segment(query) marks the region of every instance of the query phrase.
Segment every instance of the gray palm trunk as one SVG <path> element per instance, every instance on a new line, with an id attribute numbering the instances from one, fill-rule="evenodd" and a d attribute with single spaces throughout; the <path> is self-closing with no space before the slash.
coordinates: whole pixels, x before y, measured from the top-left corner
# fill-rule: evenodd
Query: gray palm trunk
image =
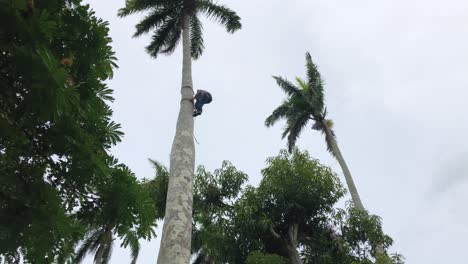
<path id="1" fill-rule="evenodd" d="M 94 261 L 95 264 L 102 264 L 105 251 L 108 250 L 109 250 L 110 244 L 111 242 L 112 244 L 112 228 L 106 228 L 105 232 L 100 239 L 100 244 L 96 253 Z"/>
<path id="2" fill-rule="evenodd" d="M 94 263 L 97 264 L 101 264 L 102 262 L 102 260 L 104 252 L 104 246 L 102 245 L 100 245 L 96 253 Z"/>
<path id="3" fill-rule="evenodd" d="M 185 15 L 183 23 L 183 57 L 182 80 L 180 109 L 176 127 L 176 132 L 171 151 L 170 160 L 170 173 L 165 214 L 162 237 L 157 263 L 160 264 L 188 264 L 190 257 L 192 222 L 193 190 L 193 183 L 195 160 L 195 151 L 193 135 L 194 125 L 194 121 L 192 116 L 193 110 L 193 103 L 189 100 L 193 98 L 193 89 L 191 67 L 190 15 Z"/>
<path id="4" fill-rule="evenodd" d="M 334 136 L 331 131 L 331 130 L 325 120 L 322 120 L 321 123 L 323 127 L 327 140 L 330 143 L 333 153 L 335 156 L 342 169 L 346 182 L 354 204 L 356 208 L 361 210 L 365 210 L 360 198 L 359 194 L 347 165 L 342 155 Z"/>
<path id="5" fill-rule="evenodd" d="M 322 120 L 321 123 L 323 127 L 328 141 L 329 141 L 336 158 L 342 169 L 349 190 L 354 204 L 357 209 L 365 211 L 365 209 L 360 198 L 360 196 L 352 178 L 351 174 L 343 157 L 334 136 L 332 133 L 325 120 Z M 378 254 L 386 254 L 381 244 L 378 244 L 375 249 Z"/>

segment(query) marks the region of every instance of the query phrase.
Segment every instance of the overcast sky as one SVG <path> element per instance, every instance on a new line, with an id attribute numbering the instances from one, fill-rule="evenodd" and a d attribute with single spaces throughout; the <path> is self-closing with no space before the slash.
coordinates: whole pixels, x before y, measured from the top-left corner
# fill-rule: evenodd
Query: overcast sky
<path id="1" fill-rule="evenodd" d="M 382 216 L 385 231 L 395 240 L 392 250 L 404 254 L 408 264 L 450 264 L 466 263 L 468 220 L 466 205 L 468 197 L 468 108 L 466 104 L 468 97 L 468 2 L 464 0 L 395 0 L 391 1 L 359 0 L 252 0 L 248 1 L 219 0 L 239 13 L 244 28 L 233 35 L 227 34 L 222 27 L 205 20 L 204 27 L 206 52 L 193 66 L 194 88 L 209 90 L 215 99 L 195 121 L 195 135 L 198 141 L 196 163 L 205 165 L 210 170 L 218 168 L 223 160 L 230 160 L 239 169 L 249 174 L 251 184 L 257 184 L 266 158 L 277 154 L 286 144 L 281 139 L 282 123 L 269 130 L 263 126 L 264 119 L 285 97 L 270 76 L 279 75 L 292 79 L 297 76 L 305 77 L 305 52 L 310 51 L 324 78 L 329 117 L 334 120 L 340 147 L 350 168 L 364 204 L 370 212 Z M 180 99 L 181 48 L 171 56 L 152 59 L 143 50 L 150 36 L 133 39 L 134 26 L 141 16 L 137 15 L 124 19 L 116 18 L 117 9 L 124 5 L 124 1 L 87 0 L 100 18 L 110 22 L 110 32 L 120 67 L 108 85 L 115 90 L 114 119 L 122 124 L 126 136 L 112 152 L 133 170 L 139 178 L 154 176 L 147 158 L 152 158 L 168 164 Z M 342 175 L 339 166 L 328 154 L 321 134 L 306 128 L 297 144 Z M 150 242 L 142 242 L 139 263 L 156 263 L 160 237 Z M 129 263 L 129 250 L 115 248 L 111 263 L 122 264 Z"/>

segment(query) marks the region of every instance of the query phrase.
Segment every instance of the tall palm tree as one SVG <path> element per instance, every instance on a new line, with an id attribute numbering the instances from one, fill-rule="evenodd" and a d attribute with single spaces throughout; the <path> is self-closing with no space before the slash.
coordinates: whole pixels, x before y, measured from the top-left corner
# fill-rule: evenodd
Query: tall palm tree
<path id="1" fill-rule="evenodd" d="M 306 52 L 307 81 L 296 77 L 297 86 L 282 77 L 273 76 L 279 86 L 287 94 L 288 98 L 268 116 L 264 124 L 268 127 L 273 126 L 279 119 L 286 119 L 287 124 L 282 135 L 284 139 L 287 135 L 288 143 L 288 148 L 291 153 L 300 134 L 310 120 L 314 122 L 312 129 L 322 132 L 325 136 L 328 150 L 338 161 L 343 171 L 354 205 L 361 210 L 365 210 L 350 172 L 336 141 L 336 136 L 333 130 L 333 121 L 327 118 L 327 110 L 325 106 L 323 82 L 316 66 L 313 62 L 310 53 Z"/>
<path id="2" fill-rule="evenodd" d="M 165 216 L 161 244 L 157 263 L 165 264 L 174 263 L 189 263 L 190 253 L 193 195 L 193 183 L 195 160 L 195 154 L 193 134 L 193 119 L 192 115 L 193 107 L 192 99 L 194 95 L 191 70 L 191 58 L 197 59 L 203 52 L 204 46 L 201 21 L 198 17 L 202 14 L 221 24 L 231 33 L 241 29 L 240 17 L 233 11 L 225 6 L 217 4 L 212 0 L 127 0 L 126 6 L 119 11 L 119 16 L 126 16 L 134 13 L 147 11 L 148 15 L 136 25 L 135 38 L 151 31 L 153 35 L 150 43 L 146 48 L 147 52 L 155 58 L 160 54 L 172 54 L 182 37 L 183 55 L 182 79 L 180 109 L 176 127 L 176 132 L 171 151 L 170 160 L 170 176 Z"/>
<path id="3" fill-rule="evenodd" d="M 87 254 L 94 254 L 94 264 L 105 264 L 109 263 L 112 253 L 114 238 L 112 226 L 108 225 L 108 226 L 91 229 L 87 234 L 80 247 L 77 251 L 73 263 L 81 263 Z M 128 232 L 123 239 L 123 243 L 125 246 L 129 245 L 131 250 L 131 264 L 135 264 L 139 254 L 140 245 L 139 244 L 138 239 L 132 232 Z"/>

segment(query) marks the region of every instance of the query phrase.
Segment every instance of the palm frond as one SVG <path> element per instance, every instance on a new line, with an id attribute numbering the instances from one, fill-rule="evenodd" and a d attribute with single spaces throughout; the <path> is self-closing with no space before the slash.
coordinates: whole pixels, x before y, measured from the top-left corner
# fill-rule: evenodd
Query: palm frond
<path id="1" fill-rule="evenodd" d="M 323 81 L 317 66 L 313 63 L 312 58 L 309 52 L 306 52 L 307 81 L 309 87 L 312 99 L 311 102 L 320 112 L 324 106 L 324 94 Z"/>
<path id="2" fill-rule="evenodd" d="M 193 14 L 191 17 L 190 24 L 190 30 L 191 36 L 190 34 L 191 42 L 191 54 L 192 58 L 197 59 L 201 56 L 204 50 L 203 29 L 202 23 L 201 22 L 197 16 L 197 14 Z"/>
<path id="3" fill-rule="evenodd" d="M 193 264 L 204 264 L 206 263 L 205 259 L 206 261 L 207 254 L 205 250 L 201 249 L 197 252 L 197 254 L 195 260 L 194 259 Z"/>
<path id="4" fill-rule="evenodd" d="M 175 50 L 177 46 L 180 41 L 181 37 L 181 31 L 180 27 L 175 27 L 170 33 L 167 38 L 167 43 L 164 49 L 160 51 L 160 53 L 167 54 L 172 54 Z"/>
<path id="5" fill-rule="evenodd" d="M 154 5 L 153 1 L 149 0 L 126 0 L 125 5 L 126 6 L 120 9 L 119 8 L 118 15 L 119 17 L 123 17 L 136 13 L 144 11 L 154 6 Z"/>
<path id="6" fill-rule="evenodd" d="M 150 163 L 152 164 L 156 171 L 156 177 L 161 176 L 167 176 L 169 174 L 167 169 L 164 165 L 157 161 L 152 159 L 149 159 Z"/>
<path id="7" fill-rule="evenodd" d="M 288 119 L 287 126 L 283 134 L 283 139 L 287 134 L 288 138 L 288 144 L 287 142 L 288 150 L 291 154 L 295 146 L 297 140 L 304 127 L 306 126 L 308 121 L 310 120 L 310 116 L 308 112 L 303 112 L 303 113 L 295 116 Z"/>
<path id="8" fill-rule="evenodd" d="M 110 260 L 111 255 L 112 255 L 113 248 L 114 244 L 112 239 L 111 241 L 107 242 L 109 243 L 105 245 L 105 250 L 102 259 L 102 264 L 108 264 Z"/>
<path id="9" fill-rule="evenodd" d="M 334 130 L 332 129 L 333 127 L 333 121 L 331 120 L 326 120 L 322 121 L 325 122 L 333 138 L 330 138 L 327 134 L 325 130 L 326 129 L 320 120 L 316 120 L 316 121 L 312 127 L 312 129 L 319 131 L 324 135 L 325 135 L 325 139 L 327 146 L 327 150 L 334 158 L 335 156 L 335 154 L 332 147 L 332 140 L 335 140 L 336 142 L 336 136 Z"/>
<path id="10" fill-rule="evenodd" d="M 307 92 L 309 89 L 309 84 L 305 81 L 300 78 L 301 77 L 297 77 L 295 78 L 297 83 L 303 92 Z"/>
<path id="11" fill-rule="evenodd" d="M 321 83 L 321 76 L 316 65 L 313 63 L 311 55 L 309 52 L 306 52 L 306 62 L 307 74 L 308 82 L 315 85 Z"/>
<path id="12" fill-rule="evenodd" d="M 140 245 L 138 241 L 138 239 L 134 240 L 136 241 L 132 241 L 129 245 L 131 250 L 131 264 L 136 264 L 136 262 L 138 258 L 140 249 Z"/>
<path id="13" fill-rule="evenodd" d="M 119 9 L 118 14 L 119 17 L 124 17 L 133 14 L 146 11 L 151 9 L 154 8 L 159 8 L 163 6 L 168 6 L 173 8 L 178 6 L 182 6 L 182 1 L 178 0 L 179 1 L 169 0 L 126 0 L 124 8 Z"/>
<path id="14" fill-rule="evenodd" d="M 230 33 L 232 33 L 238 30 L 242 27 L 240 20 L 241 20 L 239 16 L 234 11 L 229 8 L 225 6 L 214 3 L 210 0 L 198 0 L 197 3 L 197 7 L 199 11 L 204 13 L 207 17 L 225 26 L 227 31 Z"/>
<path id="15" fill-rule="evenodd" d="M 165 53 L 169 54 L 174 51 L 175 47 L 177 43 L 180 38 L 180 34 L 181 30 L 179 26 L 179 21 L 176 17 L 172 17 L 167 20 L 158 28 L 154 34 L 150 43 L 146 48 L 147 52 L 153 57 L 155 58 L 161 53 Z M 178 38 L 176 37 L 178 34 Z"/>
<path id="16" fill-rule="evenodd" d="M 291 106 L 290 101 L 288 100 L 284 100 L 282 104 L 273 111 L 271 115 L 266 118 L 265 122 L 265 126 L 270 127 L 272 126 L 279 120 L 286 117 L 289 110 L 290 110 Z"/>
<path id="17" fill-rule="evenodd" d="M 273 77 L 276 81 L 278 85 L 288 96 L 299 95 L 300 95 L 300 89 L 296 87 L 289 81 L 288 80 L 278 76 L 273 76 Z"/>
<path id="18" fill-rule="evenodd" d="M 81 263 L 86 255 L 92 252 L 94 252 L 99 244 L 99 241 L 104 232 L 104 230 L 100 229 L 98 229 L 94 231 L 86 238 L 85 239 L 80 247 L 76 253 L 76 255 L 74 259 L 74 263 Z"/>
<path id="19" fill-rule="evenodd" d="M 173 17 L 175 16 L 174 11 L 173 9 L 166 8 L 164 9 L 155 9 L 147 16 L 140 21 L 136 26 L 136 31 L 133 36 L 134 37 L 138 37 L 146 33 L 155 28 L 157 28 L 163 25 L 166 21 L 168 17 Z"/>

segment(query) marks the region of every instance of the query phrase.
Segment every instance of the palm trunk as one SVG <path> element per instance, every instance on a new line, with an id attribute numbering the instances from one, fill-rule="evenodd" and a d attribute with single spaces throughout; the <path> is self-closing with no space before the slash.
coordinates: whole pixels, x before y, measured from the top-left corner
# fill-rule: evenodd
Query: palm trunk
<path id="1" fill-rule="evenodd" d="M 94 261 L 95 264 L 101 264 L 102 262 L 103 255 L 104 251 L 104 246 L 102 245 L 100 245 L 96 253 Z"/>
<path id="2" fill-rule="evenodd" d="M 163 230 L 157 264 L 185 264 L 189 263 L 190 255 L 192 224 L 193 188 L 193 183 L 195 160 L 195 150 L 193 137 L 194 121 L 192 116 L 193 110 L 193 104 L 190 100 L 193 96 L 193 88 L 191 71 L 190 28 L 190 15 L 185 14 L 183 25 L 183 61 L 182 80 L 180 110 L 176 127 L 176 132 L 171 151 L 170 160 L 170 173 Z"/>
<path id="3" fill-rule="evenodd" d="M 96 264 L 102 264 L 104 255 L 107 249 L 108 251 L 110 247 L 110 245 L 112 242 L 112 229 L 111 227 L 107 227 L 104 233 L 100 239 L 100 244 L 97 251 L 95 255 L 94 262 Z"/>
<path id="4" fill-rule="evenodd" d="M 360 198 L 358 191 L 354 183 L 353 179 L 345 161 L 338 146 L 334 136 L 332 133 L 325 120 L 322 120 L 321 123 L 325 131 L 326 136 L 328 141 L 329 141 L 336 158 L 342 169 L 354 204 L 357 209 L 365 211 L 365 209 Z M 377 254 L 386 254 L 384 249 L 383 249 L 382 245 L 378 244 L 375 249 Z"/>
<path id="5" fill-rule="evenodd" d="M 322 120 L 321 123 L 324 129 L 327 139 L 331 146 L 333 152 L 336 158 L 342 169 L 346 182 L 354 204 L 356 208 L 361 210 L 365 210 L 360 198 L 358 191 L 354 183 L 353 179 L 345 161 L 338 146 L 334 136 L 331 131 L 326 122 L 326 120 Z"/>

